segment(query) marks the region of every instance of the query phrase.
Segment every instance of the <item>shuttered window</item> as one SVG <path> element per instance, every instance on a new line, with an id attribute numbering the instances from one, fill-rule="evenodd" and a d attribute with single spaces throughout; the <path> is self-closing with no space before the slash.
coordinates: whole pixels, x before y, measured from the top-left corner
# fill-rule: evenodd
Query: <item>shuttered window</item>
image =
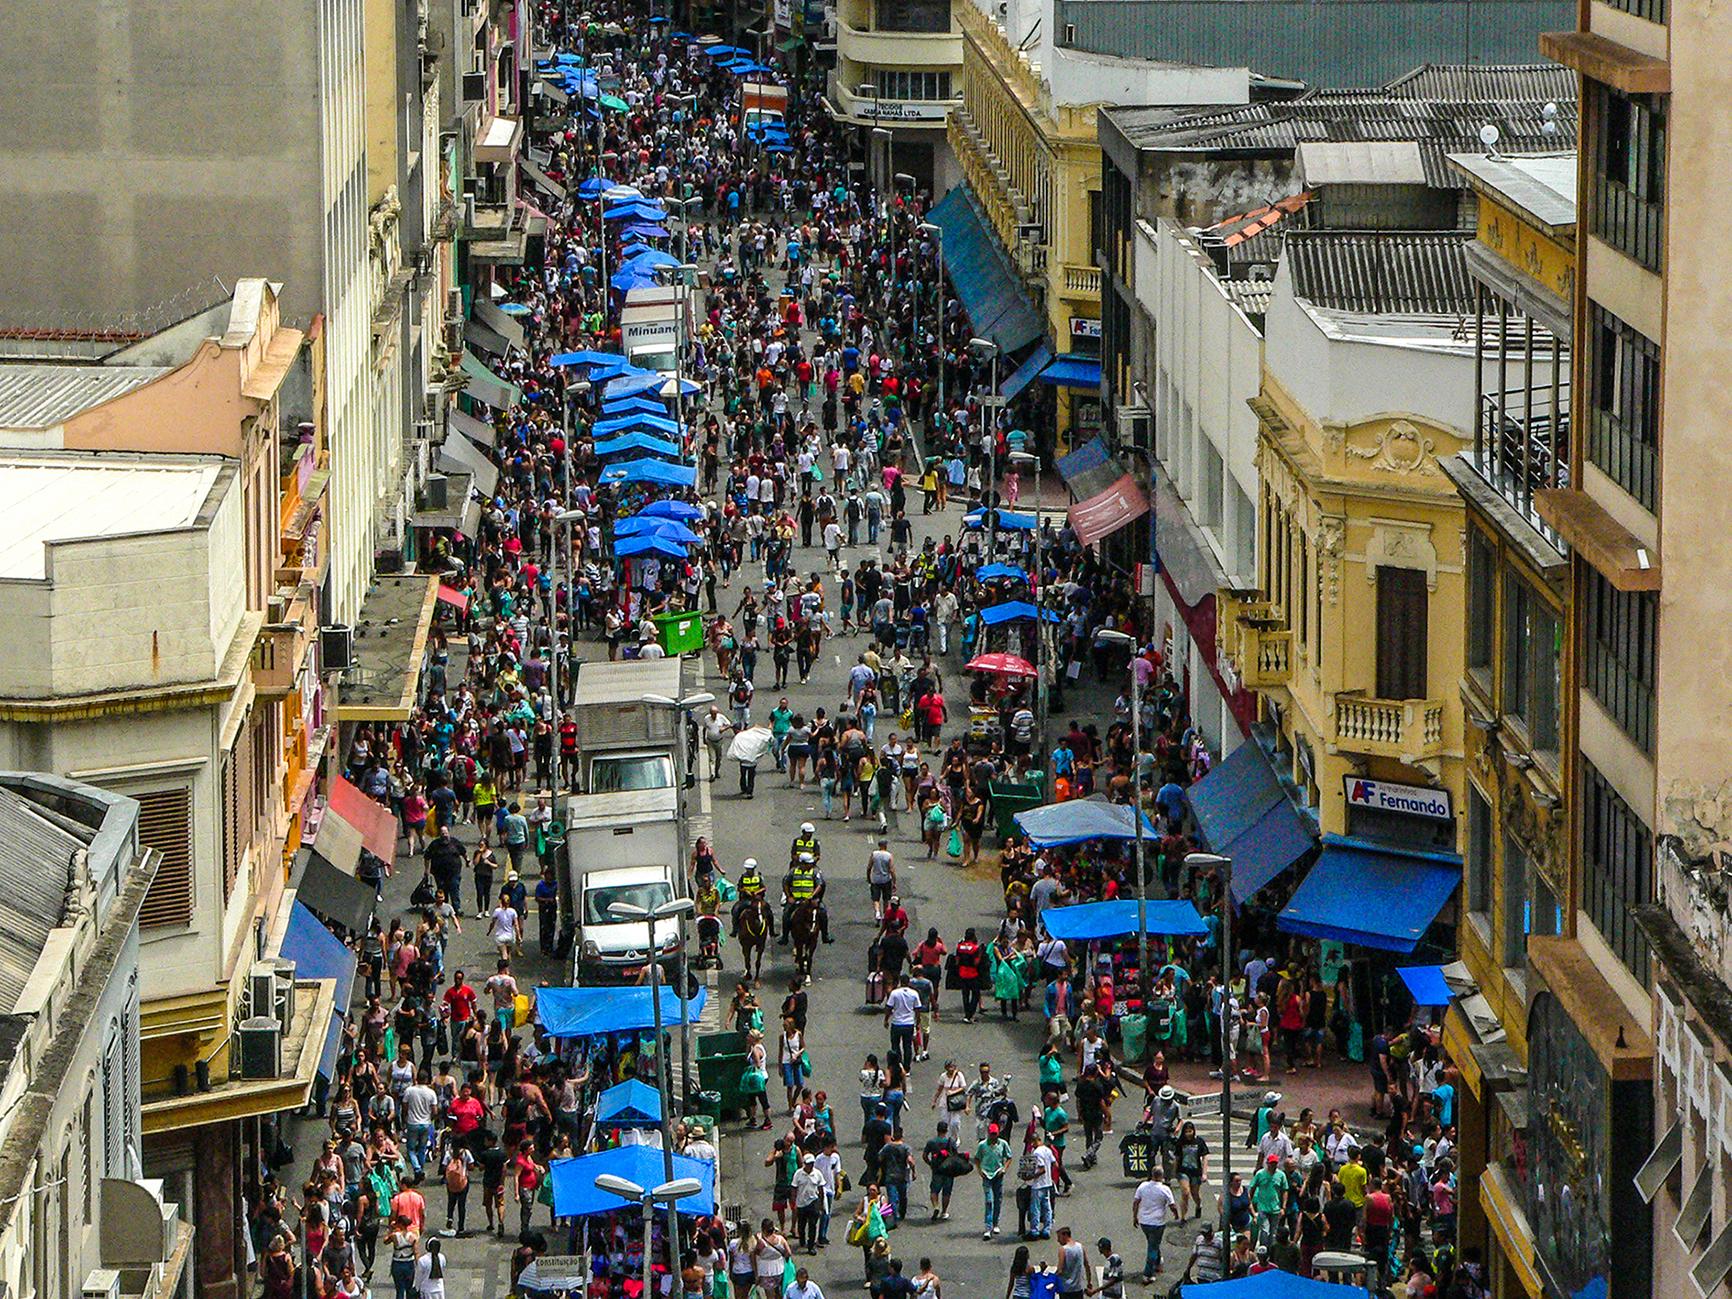
<path id="1" fill-rule="evenodd" d="M 1428 594 L 1424 571 L 1384 566 L 1377 567 L 1377 653 L 1376 672 L 1378 697 L 1392 701 L 1428 698 Z"/>
<path id="2" fill-rule="evenodd" d="M 181 787 L 133 794 L 141 806 L 139 829 L 141 843 L 161 853 L 161 862 L 141 909 L 139 921 L 142 928 L 190 924 L 193 902 L 191 787 Z"/>
<path id="3" fill-rule="evenodd" d="M 239 804 L 240 778 L 239 772 L 241 751 L 238 743 L 236 748 L 223 756 L 221 767 L 221 818 L 223 877 L 223 896 L 225 903 L 230 899 L 238 873 L 241 851 L 240 808 Z"/>

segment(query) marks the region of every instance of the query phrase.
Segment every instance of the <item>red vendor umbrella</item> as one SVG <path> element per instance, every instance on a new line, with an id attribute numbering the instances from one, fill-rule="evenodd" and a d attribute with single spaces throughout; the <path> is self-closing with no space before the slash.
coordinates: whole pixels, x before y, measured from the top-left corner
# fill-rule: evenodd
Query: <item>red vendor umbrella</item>
<path id="1" fill-rule="evenodd" d="M 1021 657 L 1007 653 L 998 652 L 980 655 L 966 664 L 966 670 L 988 673 L 1008 678 L 1015 677 L 1032 677 L 1036 675 L 1033 665 Z"/>

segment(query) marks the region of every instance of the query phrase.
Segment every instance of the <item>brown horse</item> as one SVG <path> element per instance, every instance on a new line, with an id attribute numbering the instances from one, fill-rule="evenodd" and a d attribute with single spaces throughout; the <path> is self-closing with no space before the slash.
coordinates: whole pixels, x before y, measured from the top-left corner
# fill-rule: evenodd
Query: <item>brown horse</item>
<path id="1" fill-rule="evenodd" d="M 738 914 L 735 927 L 735 935 L 741 946 L 744 974 L 755 981 L 760 978 L 763 959 L 769 940 L 769 910 L 763 898 L 754 896 L 744 902 Z"/>
<path id="2" fill-rule="evenodd" d="M 796 972 L 803 976 L 810 976 L 820 935 L 820 916 L 819 905 L 816 899 L 808 899 L 794 905 L 788 921 L 788 937 L 791 942 Z"/>

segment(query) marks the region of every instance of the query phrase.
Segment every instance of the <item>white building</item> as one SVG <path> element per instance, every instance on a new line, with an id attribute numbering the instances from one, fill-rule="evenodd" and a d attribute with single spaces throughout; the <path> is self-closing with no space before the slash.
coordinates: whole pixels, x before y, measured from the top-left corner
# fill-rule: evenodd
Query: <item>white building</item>
<path id="1" fill-rule="evenodd" d="M 0 771 L 0 886 L 6 923 L 0 929 L 0 1284 L 8 1294 L 65 1299 L 98 1289 L 149 1298 L 176 1290 L 192 1234 L 173 1203 L 164 1203 L 161 1183 L 140 1180 L 139 1014 L 139 915 L 160 858 L 140 844 L 138 803 L 73 781 Z"/>

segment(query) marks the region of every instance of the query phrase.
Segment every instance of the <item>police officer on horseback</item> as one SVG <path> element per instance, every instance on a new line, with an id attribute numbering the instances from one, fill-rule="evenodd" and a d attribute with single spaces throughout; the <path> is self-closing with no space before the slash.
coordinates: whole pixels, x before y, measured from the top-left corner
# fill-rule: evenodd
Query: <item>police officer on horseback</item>
<path id="1" fill-rule="evenodd" d="M 738 936 L 741 918 L 748 906 L 757 905 L 761 908 L 767 930 L 774 935 L 774 917 L 770 908 L 764 904 L 766 899 L 766 885 L 755 858 L 747 858 L 742 864 L 740 876 L 736 883 L 738 896 L 732 909 L 733 932 Z"/>
<path id="2" fill-rule="evenodd" d="M 813 852 L 800 850 L 796 839 L 796 848 L 788 871 L 782 880 L 783 924 L 782 945 L 788 945 L 791 935 L 793 914 L 798 907 L 807 902 L 815 903 L 819 934 L 826 943 L 832 942 L 828 927 L 828 911 L 822 901 L 827 885 Z"/>
<path id="3" fill-rule="evenodd" d="M 802 855 L 809 855 L 815 865 L 821 858 L 821 849 L 814 824 L 809 821 L 802 823 L 799 833 L 792 842 L 790 852 L 790 863 L 796 863 Z"/>

